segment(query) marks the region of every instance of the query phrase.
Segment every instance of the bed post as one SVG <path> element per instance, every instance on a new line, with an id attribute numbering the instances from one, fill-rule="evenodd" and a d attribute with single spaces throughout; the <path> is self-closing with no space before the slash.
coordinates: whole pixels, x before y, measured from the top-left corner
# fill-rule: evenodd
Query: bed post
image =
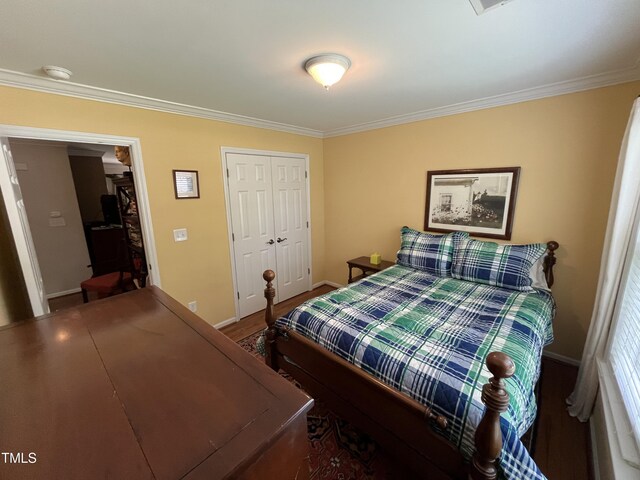
<path id="1" fill-rule="evenodd" d="M 267 329 L 265 333 L 265 363 L 274 370 L 278 372 L 277 358 L 275 348 L 275 342 L 277 331 L 275 327 L 275 321 L 276 321 L 273 302 L 276 292 L 272 285 L 272 282 L 275 278 L 275 273 L 271 270 L 266 270 L 263 274 L 263 278 L 267 283 L 264 291 L 264 295 L 267 301 L 267 305 L 265 311 L 265 321 L 267 325 Z"/>
<path id="2" fill-rule="evenodd" d="M 548 241 L 547 246 L 548 251 L 543 261 L 543 268 L 548 287 L 552 287 L 554 282 L 553 266 L 554 266 L 556 262 L 555 253 L 559 246 L 558 242 L 554 241 Z"/>
<path id="3" fill-rule="evenodd" d="M 511 358 L 502 352 L 492 352 L 487 356 L 486 363 L 489 370 L 494 376 L 483 386 L 481 399 L 487 408 L 477 428 L 475 435 L 475 446 L 476 450 L 472 458 L 470 478 L 474 480 L 495 480 L 497 476 L 497 470 L 495 462 L 502 448 L 502 434 L 500 426 L 500 414 L 508 409 L 509 401 L 509 395 L 506 390 L 503 379 L 511 377 L 515 371 L 515 366 Z"/>

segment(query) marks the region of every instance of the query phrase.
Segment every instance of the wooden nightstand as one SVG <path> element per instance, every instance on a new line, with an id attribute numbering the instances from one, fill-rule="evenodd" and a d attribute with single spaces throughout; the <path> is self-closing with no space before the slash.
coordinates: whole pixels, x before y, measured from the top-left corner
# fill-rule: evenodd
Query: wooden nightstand
<path id="1" fill-rule="evenodd" d="M 348 283 L 352 283 L 368 276 L 373 273 L 379 272 L 396 264 L 395 262 L 387 261 L 381 261 L 381 264 L 375 265 L 370 263 L 370 257 L 364 256 L 347 261 L 349 269 L 349 274 Z M 352 270 L 354 267 L 361 270 L 362 274 L 355 277 L 352 276 Z"/>

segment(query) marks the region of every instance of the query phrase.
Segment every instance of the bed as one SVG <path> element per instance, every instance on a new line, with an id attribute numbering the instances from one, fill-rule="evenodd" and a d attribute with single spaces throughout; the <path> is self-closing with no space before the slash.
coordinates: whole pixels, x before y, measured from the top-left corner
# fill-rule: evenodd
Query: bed
<path id="1" fill-rule="evenodd" d="M 336 411 L 369 433 L 410 471 L 422 478 L 467 478 L 480 479 L 507 478 L 544 478 L 519 439 L 535 420 L 536 408 L 534 390 L 539 377 L 542 348 L 553 339 L 551 323 L 556 306 L 548 289 L 553 283 L 556 243 L 536 244 L 523 253 L 518 246 L 508 252 L 508 259 L 527 257 L 518 268 L 527 270 L 530 284 L 513 289 L 513 268 L 503 266 L 505 246 L 470 239 L 463 234 L 431 235 L 403 228 L 401 248 L 398 254 L 399 264 L 340 289 L 308 301 L 277 320 L 273 315 L 274 271 L 264 271 L 266 307 L 265 359 L 270 368 L 287 370 L 311 394 L 323 399 Z M 538 267 L 546 285 L 535 284 L 533 271 Z"/>

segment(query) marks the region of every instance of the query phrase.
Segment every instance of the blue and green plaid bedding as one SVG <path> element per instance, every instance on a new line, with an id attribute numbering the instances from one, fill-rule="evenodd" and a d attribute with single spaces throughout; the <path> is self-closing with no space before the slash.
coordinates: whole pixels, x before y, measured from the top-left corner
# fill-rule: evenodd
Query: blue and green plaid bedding
<path id="1" fill-rule="evenodd" d="M 481 389 L 491 375 L 484 364 L 487 353 L 501 351 L 509 355 L 517 365 L 515 375 L 506 381 L 511 403 L 501 419 L 504 444 L 500 459 L 500 477 L 510 479 L 545 479 L 520 440 L 535 419 L 536 411 L 534 388 L 539 376 L 542 348 L 553 340 L 551 323 L 554 313 L 554 300 L 546 291 L 521 292 L 445 277 L 438 277 L 423 271 L 397 265 L 348 286 L 305 302 L 285 316 L 277 319 L 277 325 L 291 328 L 316 342 L 384 382 L 405 393 L 447 418 L 449 426 L 441 433 L 469 459 L 474 451 L 473 437 L 484 410 L 481 400 Z"/>

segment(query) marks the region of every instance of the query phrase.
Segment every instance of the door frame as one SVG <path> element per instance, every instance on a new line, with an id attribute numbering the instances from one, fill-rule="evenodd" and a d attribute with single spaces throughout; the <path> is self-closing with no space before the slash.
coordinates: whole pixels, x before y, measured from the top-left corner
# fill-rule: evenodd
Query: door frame
<path id="1" fill-rule="evenodd" d="M 129 146 L 131 154 L 131 167 L 134 172 L 133 176 L 141 218 L 141 227 L 145 242 L 145 251 L 149 268 L 149 283 L 160 287 L 161 283 L 149 203 L 140 139 L 135 137 L 126 137 L 102 134 L 19 126 L 0 124 L 0 137 L 70 142 Z M 35 284 L 36 279 L 23 271 L 30 301 L 33 307 L 32 293 L 38 288 Z M 17 240 L 10 221 L 10 225 L 19 255 L 26 253 L 26 246 Z M 8 216 L 15 219 L 18 211 L 14 212 L 15 206 L 5 202 Z M 2 165 L 0 165 L 0 174 L 6 174 L 8 160 L 2 152 Z M 7 198 L 5 194 L 5 186 L 2 186 L 2 194 Z M 33 316 L 37 316 L 36 311 Z"/>
<path id="2" fill-rule="evenodd" d="M 233 294 L 235 313 L 235 322 L 240 321 L 240 311 L 238 295 L 238 284 L 235 260 L 234 242 L 232 236 L 232 226 L 226 158 L 226 153 L 276 157 L 299 158 L 305 161 L 307 200 L 307 220 L 309 223 L 307 230 L 307 244 L 308 266 L 309 270 L 307 291 L 312 291 L 312 278 L 313 277 L 311 231 L 312 227 L 311 216 L 311 198 L 310 179 L 311 175 L 309 165 L 309 154 L 275 151 L 230 147 L 222 146 L 220 150 L 221 154 L 222 174 L 224 189 L 229 251 L 232 275 L 233 287 Z M 279 302 L 277 289 L 275 303 Z"/>

